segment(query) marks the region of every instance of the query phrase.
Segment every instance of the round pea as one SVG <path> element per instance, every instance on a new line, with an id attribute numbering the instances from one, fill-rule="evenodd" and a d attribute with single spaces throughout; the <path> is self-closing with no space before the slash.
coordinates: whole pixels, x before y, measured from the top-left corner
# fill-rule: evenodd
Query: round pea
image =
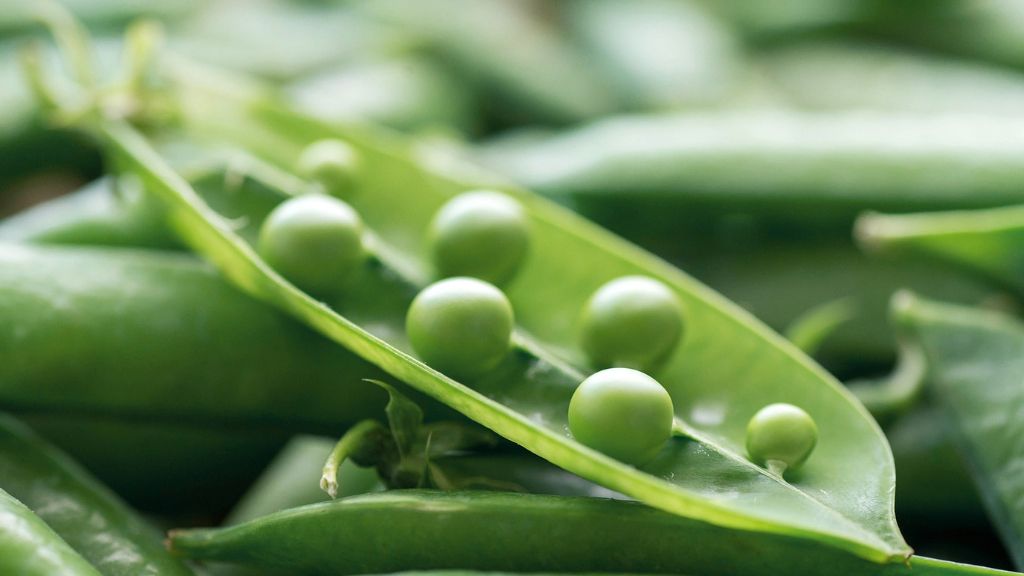
<path id="1" fill-rule="evenodd" d="M 406 322 L 408 338 L 417 355 L 430 366 L 444 373 L 458 377 L 476 377 L 494 368 L 502 361 L 509 348 L 514 323 L 512 306 L 502 291 L 490 284 L 473 278 L 458 277 L 439 281 L 422 290 L 413 301 L 408 311 Z"/>
<path id="2" fill-rule="evenodd" d="M 808 413 L 796 406 L 784 403 L 776 403 L 764 407 L 753 416 L 747 426 L 746 447 L 751 460 L 780 474 L 789 469 L 795 469 L 804 463 L 815 447 L 818 437 L 818 429 L 814 421 Z"/>
<path id="3" fill-rule="evenodd" d="M 496 191 L 477 191 L 462 194 L 447 202 L 434 217 L 430 229 L 430 242 L 434 264 L 439 276 L 471 276 L 496 284 L 508 281 L 515 273 L 528 253 L 529 235 L 527 218 L 521 205 L 514 199 Z"/>
<path id="4" fill-rule="evenodd" d="M 363 258 L 362 236 L 363 226 L 358 214 L 345 202 L 322 194 L 309 194 L 287 200 L 273 210 L 261 226 L 258 243 L 259 251 L 264 260 L 281 275 L 302 289 L 315 294 L 328 294 L 338 291 L 352 275 Z"/>
<path id="5" fill-rule="evenodd" d="M 327 139 L 312 143 L 301 153 L 297 167 L 299 175 L 315 181 L 322 185 L 331 194 L 344 197 L 350 195 L 356 187 L 357 175 L 360 164 L 358 152 L 348 144 L 343 141 L 334 139 Z"/>
<path id="6" fill-rule="evenodd" d="M 629 368 L 612 368 L 597 372 L 583 381 L 575 391 L 570 402 L 568 416 L 570 430 L 575 438 L 582 443 L 621 461 L 635 465 L 642 465 L 655 457 L 672 433 L 674 411 L 671 397 L 661 384 L 644 373 Z"/>
<path id="7" fill-rule="evenodd" d="M 597 290 L 584 307 L 581 324 L 581 344 L 584 351 L 595 366 L 622 366 L 648 371 L 652 370 L 668 358 L 677 346 L 683 333 L 684 324 L 682 307 L 676 295 L 664 284 L 651 278 L 640 276 L 627 276 L 610 281 Z"/>

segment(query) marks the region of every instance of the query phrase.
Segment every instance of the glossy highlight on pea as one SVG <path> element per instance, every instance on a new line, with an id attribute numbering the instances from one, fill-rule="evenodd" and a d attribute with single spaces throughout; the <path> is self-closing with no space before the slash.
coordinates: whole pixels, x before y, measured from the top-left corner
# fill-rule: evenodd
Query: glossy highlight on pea
<path id="1" fill-rule="evenodd" d="M 507 195 L 496 191 L 483 190 L 463 193 L 448 201 L 437 213 L 431 223 L 429 240 L 433 263 L 440 277 L 470 276 L 498 285 L 510 280 L 526 258 L 530 242 L 527 216 L 519 202 Z"/>
<path id="2" fill-rule="evenodd" d="M 410 305 L 406 320 L 406 331 L 414 351 L 430 366 L 444 373 L 468 377 L 481 376 L 498 365 L 509 350 L 514 323 L 513 310 L 506 296 L 497 288 L 483 281 L 470 278 L 451 278 L 432 284 L 419 293 Z"/>
<path id="3" fill-rule="evenodd" d="M 650 371 L 660 367 L 674 352 L 683 334 L 684 326 L 683 310 L 678 298 L 666 285 L 652 278 L 640 276 L 628 276 L 615 279 L 601 286 L 586 303 L 580 319 L 581 346 L 592 363 L 599 367 L 618 366 Z"/>
<path id="4" fill-rule="evenodd" d="M 365 255 L 362 242 L 363 224 L 357 213 L 343 201 L 320 194 L 307 194 L 286 201 L 271 212 L 260 230 L 259 245 L 260 254 L 275 270 L 304 290 L 320 295 L 338 293 L 357 271 Z"/>

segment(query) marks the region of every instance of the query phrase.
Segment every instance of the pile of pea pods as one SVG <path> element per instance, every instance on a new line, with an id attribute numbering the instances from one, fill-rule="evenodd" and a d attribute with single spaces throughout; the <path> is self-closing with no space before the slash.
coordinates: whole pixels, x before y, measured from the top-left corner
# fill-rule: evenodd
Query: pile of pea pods
<path id="1" fill-rule="evenodd" d="M 0 576 L 161 576 L 629 574 L 696 576 L 984 576 L 1024 569 L 1024 111 L 1024 14 L 1012 0 L 742 2 L 737 0 L 157 0 L 0 0 Z"/>

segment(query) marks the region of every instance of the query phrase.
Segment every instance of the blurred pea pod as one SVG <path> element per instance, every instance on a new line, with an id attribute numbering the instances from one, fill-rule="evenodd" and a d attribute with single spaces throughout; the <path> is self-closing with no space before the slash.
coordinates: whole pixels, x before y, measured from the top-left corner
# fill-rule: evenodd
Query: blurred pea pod
<path id="1" fill-rule="evenodd" d="M 1020 250 L 1024 243 L 1024 206 L 1012 206 L 992 209 L 899 215 L 867 214 L 857 222 L 857 239 L 868 249 L 887 253 L 924 255 L 950 263 L 954 266 L 1001 283 L 1019 293 L 1024 292 L 1024 269 L 1021 265 Z"/>
<path id="2" fill-rule="evenodd" d="M 368 55 L 394 51 L 407 43 L 407 34 L 379 22 L 363 17 L 344 4 L 337 3 L 285 2 L 271 0 L 221 0 L 209 3 L 175 28 L 169 42 L 175 50 L 203 61 L 254 74 L 276 81 L 287 80 L 344 62 L 363 59 Z"/>
<path id="3" fill-rule="evenodd" d="M 99 483 L 75 463 L 9 416 L 0 415 L 0 487 L 32 509 L 74 549 L 107 576 L 184 576 L 192 573 L 185 565 L 168 554 L 163 546 L 160 534 L 136 515 L 111 491 Z"/>
<path id="4" fill-rule="evenodd" d="M 1024 173 L 1019 168 L 1019 156 L 1024 150 L 1024 124 L 1006 118 L 969 116 L 922 117 L 918 115 L 857 112 L 806 114 L 778 111 L 666 115 L 614 118 L 547 138 L 503 145 L 500 141 L 481 148 L 477 158 L 518 182 L 553 197 L 563 198 L 586 213 L 597 211 L 641 222 L 665 231 L 697 225 L 714 213 L 755 213 L 759 219 L 773 221 L 789 231 L 812 229 L 844 230 L 862 210 L 904 211 L 991 206 L 1024 201 Z"/>
<path id="5" fill-rule="evenodd" d="M 101 576 L 99 572 L 77 553 L 40 519 L 21 503 L 0 489 L 0 571 L 6 574 L 17 574 L 23 576 L 50 576 L 57 574 L 68 576 Z"/>
<path id="6" fill-rule="evenodd" d="M 568 123 L 591 119 L 611 111 L 617 104 L 600 74 L 593 68 L 590 61 L 574 49 L 540 13 L 540 5 L 504 0 L 372 0 L 357 4 L 360 9 L 413 35 L 423 46 L 462 73 L 470 83 L 480 86 L 486 106 L 504 121 Z"/>
<path id="7" fill-rule="evenodd" d="M 199 0 L 176 0 L 172 2 L 153 2 L 145 0 L 61 0 L 60 4 L 78 19 L 94 30 L 113 30 L 137 18 L 146 17 L 158 18 L 165 22 L 173 21 L 186 16 L 204 4 Z M 8 0 L 0 14 L 0 35 L 19 33 L 37 27 L 39 10 L 41 3 L 31 0 Z"/>
<path id="8" fill-rule="evenodd" d="M 474 95 L 462 86 L 443 68 L 423 57 L 407 56 L 397 58 L 372 60 L 329 69 L 297 80 L 286 87 L 286 96 L 300 110 L 329 121 L 376 123 L 401 130 L 413 131 L 436 128 L 468 133 L 475 131 L 479 123 Z"/>
<path id="9" fill-rule="evenodd" d="M 1021 411 L 1024 407 L 1024 394 L 1020 385 L 1024 367 L 1024 328 L 1019 321 L 1002 314 L 915 299 L 904 311 L 904 319 L 924 346 L 931 366 L 933 385 L 955 439 L 968 464 L 989 513 L 1018 567 L 1024 566 L 1024 491 L 1020 472 L 1024 454 L 1021 443 Z"/>
<path id="10" fill-rule="evenodd" d="M 578 0 L 566 4 L 562 17 L 573 35 L 615 88 L 618 99 L 631 109 L 662 109 L 692 106 L 720 106 L 733 95 L 739 81 L 743 63 L 740 45 L 729 27 L 696 2 L 664 0 Z"/>
<path id="11" fill-rule="evenodd" d="M 1024 74 L 1003 67 L 943 57 L 875 43 L 833 40 L 829 41 L 803 41 L 764 51 L 757 59 L 757 66 L 782 99 L 798 106 L 818 110 L 832 110 L 853 108 L 904 111 L 926 114 L 971 114 L 1020 116 L 1024 111 Z"/>

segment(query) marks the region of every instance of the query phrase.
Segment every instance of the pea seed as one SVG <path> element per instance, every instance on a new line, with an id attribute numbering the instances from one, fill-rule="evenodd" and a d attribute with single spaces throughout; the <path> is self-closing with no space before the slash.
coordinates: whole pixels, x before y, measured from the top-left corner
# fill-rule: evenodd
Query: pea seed
<path id="1" fill-rule="evenodd" d="M 430 227 L 430 240 L 434 266 L 440 276 L 471 276 L 496 284 L 501 284 L 512 278 L 527 254 L 529 243 L 528 225 L 524 211 L 518 201 L 504 194 L 493 191 L 476 191 L 460 195 L 447 202 L 437 213 Z"/>
<path id="2" fill-rule="evenodd" d="M 301 153 L 297 166 L 297 170 L 300 175 L 313 180 L 323 186 L 326 192 L 339 197 L 349 197 L 356 189 L 358 172 L 361 164 L 358 153 L 348 144 L 341 140 L 333 139 L 327 139 L 312 143 Z"/>
<path id="3" fill-rule="evenodd" d="M 818 428 L 811 416 L 799 407 L 784 403 L 777 403 L 766 406 L 757 412 L 750 421 L 747 428 L 746 447 L 751 460 L 780 475 L 787 470 L 795 469 L 802 465 L 811 454 L 816 445 L 818 437 Z"/>

